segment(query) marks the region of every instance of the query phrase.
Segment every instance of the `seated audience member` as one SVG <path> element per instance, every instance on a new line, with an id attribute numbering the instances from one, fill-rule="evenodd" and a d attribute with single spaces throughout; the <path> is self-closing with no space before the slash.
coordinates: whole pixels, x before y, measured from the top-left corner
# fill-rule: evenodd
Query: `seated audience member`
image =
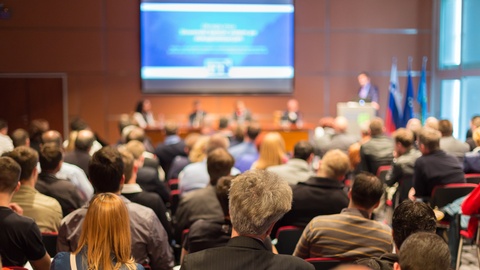
<path id="1" fill-rule="evenodd" d="M 362 145 L 360 149 L 361 160 L 360 167 L 362 171 L 369 172 L 373 174 L 376 174 L 379 167 L 385 165 L 390 165 L 393 159 L 393 144 L 391 139 L 384 135 L 385 129 L 383 120 L 380 118 L 374 118 L 370 123 L 369 127 L 370 129 L 371 139 L 367 142 Z"/>
<path id="2" fill-rule="evenodd" d="M 306 227 L 299 241 L 295 250 L 294 255 L 303 258 L 327 257 L 334 258 L 347 258 L 356 259 L 381 255 L 392 251 L 392 240 L 390 228 L 386 225 L 371 219 L 372 212 L 379 204 L 380 198 L 384 192 L 383 183 L 376 176 L 366 173 L 360 173 L 356 177 L 353 183 L 352 188 L 348 194 L 350 201 L 348 207 L 339 214 L 331 215 L 319 216 L 313 219 Z"/>
<path id="3" fill-rule="evenodd" d="M 458 140 L 453 137 L 453 130 L 452 123 L 448 120 L 440 120 L 438 126 L 442 136 L 440 140 L 440 149 L 451 155 L 455 156 L 461 162 L 463 162 L 464 155 L 469 151 L 469 145 L 466 143 Z"/>
<path id="4" fill-rule="evenodd" d="M 473 140 L 477 146 L 477 147 L 472 150 L 471 152 L 467 152 L 464 157 L 463 166 L 464 173 L 480 173 L 480 128 L 478 128 L 473 131 Z"/>
<path id="5" fill-rule="evenodd" d="M 268 167 L 267 170 L 276 173 L 285 180 L 291 185 L 294 185 L 300 182 L 304 182 L 311 177 L 314 173 L 311 167 L 311 165 L 314 155 L 314 151 L 313 147 L 309 142 L 305 141 L 301 141 L 296 143 L 294 147 L 294 153 L 293 158 L 288 160 L 285 164 L 273 166 Z"/>
<path id="6" fill-rule="evenodd" d="M 17 129 L 12 132 L 11 137 L 14 147 L 23 146 L 30 146 L 30 141 L 28 132 L 24 129 L 18 128 L 20 129 Z"/>
<path id="7" fill-rule="evenodd" d="M 290 124 L 301 125 L 302 123 L 302 115 L 299 110 L 299 104 L 297 100 L 295 99 L 289 99 L 287 103 L 287 108 L 283 113 L 281 118 L 281 122 L 283 123 Z"/>
<path id="8" fill-rule="evenodd" d="M 90 157 L 95 152 L 102 148 L 103 146 L 109 144 L 99 139 L 97 134 L 94 133 L 86 122 L 82 119 L 78 117 L 74 117 L 70 123 L 70 130 L 69 139 L 64 141 L 63 144 L 64 148 L 67 153 L 75 150 L 75 142 L 79 132 L 82 131 L 87 130 L 91 132 L 94 139 L 88 153 L 89 153 Z"/>
<path id="9" fill-rule="evenodd" d="M 140 127 L 144 129 L 144 128 L 151 127 L 155 127 L 156 123 L 153 116 L 151 102 L 147 99 L 143 100 L 140 100 L 137 104 L 135 111 L 133 115 L 133 118 L 138 125 Z"/>
<path id="10" fill-rule="evenodd" d="M 186 166 L 192 162 L 195 162 L 203 160 L 203 156 L 201 159 L 193 161 L 191 158 L 191 152 L 195 150 L 193 150 L 196 143 L 200 140 L 202 136 L 198 133 L 190 133 L 185 139 L 185 146 L 184 150 L 187 156 L 178 155 L 173 159 L 168 173 L 166 176 L 166 180 L 174 179 L 178 179 L 178 175 L 183 169 Z M 208 139 L 204 139 L 205 146 Z M 202 149 L 201 152 L 204 153 L 204 149 Z"/>
<path id="11" fill-rule="evenodd" d="M 74 142 L 74 150 L 65 154 L 64 161 L 71 164 L 75 165 L 81 168 L 85 173 L 88 178 L 88 164 L 91 157 L 89 153 L 92 147 L 95 140 L 95 136 L 93 132 L 89 130 L 82 130 L 78 132 L 76 138 Z"/>
<path id="12" fill-rule="evenodd" d="M 403 244 L 399 254 L 399 261 L 394 264 L 394 270 L 450 270 L 450 256 L 447 244 L 445 242 L 441 237 L 434 233 L 424 232 L 418 232 L 408 237 Z"/>
<path id="13" fill-rule="evenodd" d="M 189 164 L 184 169 L 179 175 L 179 189 L 182 195 L 182 196 L 191 191 L 198 189 L 204 188 L 209 184 L 211 176 L 209 175 L 207 167 L 207 158 L 204 158 L 202 161 Z M 205 150 L 205 154 L 207 155 L 214 150 L 218 148 L 228 149 L 229 141 L 225 137 L 220 134 L 215 134 L 209 137 Z M 235 175 L 241 173 L 238 169 L 231 167 L 230 175 Z"/>
<path id="14" fill-rule="evenodd" d="M 252 123 L 248 125 L 244 139 L 244 141 L 236 145 L 229 148 L 229 152 L 231 153 L 235 160 L 235 168 L 238 168 L 242 173 L 250 168 L 254 161 L 258 159 L 258 150 L 255 141 L 260 133 L 261 131 L 260 125 L 256 123 Z"/>
<path id="15" fill-rule="evenodd" d="M 344 116 L 339 116 L 335 118 L 334 125 L 335 134 L 331 138 L 331 142 L 326 146 L 325 152 L 329 150 L 338 149 L 346 153 L 347 153 L 350 146 L 358 141 L 358 138 L 355 136 L 347 133 L 348 125 L 348 121 Z"/>
<path id="16" fill-rule="evenodd" d="M 64 216 L 81 207 L 86 202 L 74 184 L 64 179 L 57 178 L 56 173 L 59 171 L 63 161 L 63 153 L 57 144 L 53 143 L 47 143 L 42 145 L 39 154 L 39 161 L 42 172 L 38 176 L 38 180 L 35 185 L 35 188 L 42 194 L 55 198 L 60 204 Z"/>
<path id="17" fill-rule="evenodd" d="M 219 119 L 217 133 L 222 135 L 228 139 L 230 143 L 233 139 L 234 133 L 233 134 L 232 129 L 229 125 L 229 121 L 226 117 L 222 117 Z"/>
<path id="18" fill-rule="evenodd" d="M 209 139 L 209 136 L 205 136 L 198 133 L 190 133 L 185 139 L 185 152 L 187 155 L 187 157 L 183 156 L 176 156 L 172 162 L 171 167 L 167 176 L 167 180 L 174 179 L 178 179 L 181 171 L 188 165 L 192 163 L 201 162 L 205 157 L 205 151 L 207 143 Z"/>
<path id="19" fill-rule="evenodd" d="M 148 264 L 154 269 L 172 269 L 174 261 L 171 247 L 169 246 L 167 233 L 153 211 L 149 208 L 132 202 L 120 195 L 125 179 L 123 172 L 124 166 L 121 155 L 114 147 L 104 147 L 93 155 L 89 167 L 89 171 L 90 179 L 97 193 L 103 193 L 110 192 L 119 195 L 127 207 L 130 222 L 132 254 L 136 262 L 142 264 Z M 85 218 L 89 205 L 84 205 L 83 207 L 71 213 L 62 220 L 57 242 L 57 251 L 61 252 L 63 251 L 72 252 L 78 250 L 80 236 L 82 229 L 82 223 Z"/>
<path id="20" fill-rule="evenodd" d="M 206 187 L 190 192 L 181 198 L 179 205 L 175 214 L 176 222 L 175 232 L 177 240 L 180 240 L 182 231 L 190 227 L 192 223 L 200 219 L 222 221 L 224 220 L 224 214 L 218 199 L 217 200 L 215 188 L 220 177 L 230 175 L 232 167 L 234 163 L 233 157 L 223 148 L 217 148 L 209 153 L 207 159 L 207 170 L 210 178 L 210 182 Z"/>
<path id="21" fill-rule="evenodd" d="M 33 119 L 29 125 L 29 127 L 28 132 L 30 136 L 30 146 L 38 152 L 40 151 L 40 146 L 42 143 L 42 134 L 49 130 L 49 124 L 47 120 L 43 119 Z"/>
<path id="22" fill-rule="evenodd" d="M 133 269 L 144 270 L 143 266 L 135 263 L 131 250 L 131 235 L 128 211 L 124 203 L 120 197 L 112 193 L 101 193 L 94 197 L 86 213 L 82 227 L 82 231 L 79 239 L 78 248 L 72 252 L 60 252 L 53 259 L 51 267 L 52 270 L 75 269 Z M 74 267 L 70 264 L 74 262 Z"/>
<path id="23" fill-rule="evenodd" d="M 335 131 L 333 128 L 334 122 L 334 118 L 332 117 L 322 117 L 319 121 L 319 126 L 315 128 L 314 133 L 315 155 L 322 157 L 325 153 L 326 152 L 326 148 L 329 144 L 331 140 L 331 137 L 334 135 Z"/>
<path id="24" fill-rule="evenodd" d="M 434 212 L 426 203 L 407 200 L 405 200 L 394 210 L 392 220 L 392 234 L 395 246 L 396 253 L 386 253 L 377 258 L 368 258 L 357 260 L 356 263 L 362 265 L 368 266 L 373 270 L 393 270 L 394 263 L 398 262 L 398 254 L 405 239 L 413 233 L 424 232 L 435 233 L 436 229 L 436 218 Z"/>
<path id="25" fill-rule="evenodd" d="M 12 157 L 21 167 L 20 181 L 21 185 L 19 189 L 14 195 L 12 199 L 12 203 L 17 203 L 23 210 L 23 216 L 29 217 L 35 220 L 41 232 L 57 232 L 59 228 L 62 217 L 62 209 L 58 201 L 54 198 L 43 195 L 35 189 L 35 185 L 38 179 L 38 175 L 37 164 L 39 159 L 38 154 L 34 149 L 24 146 L 19 146 L 10 152 L 4 153 L 4 156 Z"/>
<path id="26" fill-rule="evenodd" d="M 240 100 L 237 100 L 235 103 L 235 108 L 231 119 L 239 125 L 245 124 L 246 123 L 252 121 L 252 116 L 251 112 L 247 109 L 244 102 Z"/>
<path id="27" fill-rule="evenodd" d="M 416 197 L 430 197 L 434 186 L 441 185 L 452 183 L 464 183 L 465 180 L 462 166 L 456 157 L 453 156 L 440 149 L 440 141 L 441 135 L 439 131 L 425 128 L 419 133 L 419 149 L 423 155 L 417 159 L 414 166 L 414 175 L 413 180 Z"/>
<path id="28" fill-rule="evenodd" d="M 187 255 L 182 264 L 181 269 L 293 269 L 314 269 L 313 265 L 301 259 L 288 255 L 282 255 L 274 254 L 266 248 L 263 242 L 270 233 L 275 222 L 279 220 L 283 214 L 290 210 L 292 199 L 291 189 L 286 182 L 273 173 L 261 170 L 245 172 L 232 180 L 229 196 L 230 215 L 232 223 L 232 237 L 225 247 L 208 249 Z"/>
<path id="29" fill-rule="evenodd" d="M 154 154 L 155 150 L 149 137 L 146 136 L 145 131 L 145 130 L 136 126 L 131 126 L 133 127 L 128 127 L 124 129 L 125 131 L 124 138 L 125 136 L 125 143 L 127 143 L 135 140 L 140 142 L 144 145 L 146 153 L 145 151 L 143 154 L 146 159 L 152 159 L 152 161 L 150 161 L 145 165 L 151 166 L 156 169 L 158 168 L 159 164 L 158 160 L 157 159 Z"/>
<path id="30" fill-rule="evenodd" d="M 406 129 L 412 131 L 414 135 L 414 142 L 416 142 L 418 137 L 418 135 L 422 128 L 422 124 L 420 120 L 417 118 L 413 118 L 409 119 L 406 125 Z M 418 147 L 417 145 L 413 146 L 418 149 Z"/>
<path id="31" fill-rule="evenodd" d="M 285 163 L 288 159 L 285 149 L 285 144 L 284 140 L 281 135 L 277 132 L 268 132 L 263 138 L 260 144 L 260 148 L 258 160 L 252 164 L 251 169 L 265 169 L 271 166 L 280 165 Z"/>
<path id="32" fill-rule="evenodd" d="M 197 128 L 203 126 L 203 123 L 205 118 L 207 114 L 202 108 L 200 100 L 195 100 L 193 104 L 193 110 L 191 114 L 189 116 L 189 123 L 190 127 Z"/>
<path id="33" fill-rule="evenodd" d="M 239 144 L 243 142 L 245 138 L 245 129 L 247 128 L 242 125 L 237 125 L 233 124 L 231 127 L 232 131 L 232 137 L 230 137 L 230 147 L 232 147 Z"/>
<path id="34" fill-rule="evenodd" d="M 169 219 L 167 216 L 167 209 L 161 197 L 155 193 L 142 190 L 141 186 L 136 183 L 138 169 L 141 164 L 141 160 L 135 160 L 133 154 L 125 148 L 120 148 L 119 151 L 122 156 L 122 160 L 124 164 L 124 168 L 123 173 L 125 178 L 125 182 L 120 193 L 129 200 L 133 202 L 147 207 L 153 210 L 165 229 L 169 237 L 169 244 L 173 239 L 173 233 Z"/>
<path id="35" fill-rule="evenodd" d="M 50 257 L 45 249 L 39 229 L 33 219 L 21 216 L 21 209 L 10 203 L 15 192 L 19 190 L 20 186 L 19 180 L 21 173 L 21 168 L 14 160 L 9 157 L 0 157 L 0 250 L 1 262 L 3 266 L 16 266 L 23 267 L 28 260 L 35 270 L 48 270 L 50 267 Z"/>
<path id="36" fill-rule="evenodd" d="M 470 150 L 471 151 L 472 151 L 478 146 L 475 142 L 472 135 L 473 135 L 474 130 L 480 127 L 480 115 L 474 115 L 471 119 L 470 124 L 470 128 L 467 132 L 466 137 L 466 143 L 469 144 Z"/>
<path id="37" fill-rule="evenodd" d="M 360 151 L 362 145 L 367 142 L 371 139 L 369 125 L 369 123 L 365 122 L 360 125 L 360 127 L 361 137 L 359 141 L 351 145 L 348 150 L 348 154 L 350 162 L 351 168 L 351 175 L 356 175 L 356 174 L 360 173 L 361 170 L 360 166 L 361 162 L 361 158 Z"/>
<path id="38" fill-rule="evenodd" d="M 185 152 L 185 143 L 178 135 L 178 129 L 177 125 L 173 122 L 168 122 L 165 127 L 165 131 L 166 137 L 164 142 L 159 144 L 156 148 L 154 153 L 158 158 L 163 169 L 166 175 L 168 175 L 171 164 L 173 160 L 176 156 L 188 156 Z"/>
<path id="39" fill-rule="evenodd" d="M 62 162 L 60 169 L 55 176 L 60 179 L 65 179 L 73 183 L 78 189 L 81 193 L 83 198 L 86 200 L 90 200 L 93 196 L 94 191 L 92 186 L 83 170 L 77 166 L 74 165 L 67 162 Z M 57 131 L 53 130 L 48 130 L 42 134 L 41 138 L 43 144 L 48 143 L 54 143 L 60 147 L 62 147 L 62 138 L 61 134 Z"/>
<path id="40" fill-rule="evenodd" d="M 402 202 L 403 200 L 408 199 L 408 192 L 413 186 L 413 177 L 415 161 L 421 156 L 421 153 L 413 147 L 414 143 L 414 134 L 409 129 L 401 128 L 395 131 L 393 135 L 394 143 L 394 159 L 391 165 L 391 168 L 386 175 L 385 179 L 388 186 L 392 186 L 396 183 L 398 183 L 398 187 L 394 196 L 398 202 Z"/>
<path id="41" fill-rule="evenodd" d="M 278 223 L 277 227 L 289 225 L 304 227 L 316 216 L 324 215 L 337 214 L 349 205 L 349 199 L 342 183 L 350 167 L 348 156 L 339 150 L 331 150 L 325 154 L 323 158 L 320 162 L 319 169 L 316 176 L 312 176 L 305 182 L 301 182 L 292 186 L 293 196 L 293 203 L 292 208 Z"/>
<path id="42" fill-rule="evenodd" d="M 8 135 L 8 126 L 7 122 L 2 119 L 0 119 L 0 155 L 5 152 L 7 152 L 13 150 L 14 146 L 12 140 Z"/>
<path id="43" fill-rule="evenodd" d="M 439 120 L 437 118 L 433 117 L 429 117 L 425 120 L 424 127 L 426 128 L 435 129 L 433 130 L 438 130 L 439 126 Z"/>

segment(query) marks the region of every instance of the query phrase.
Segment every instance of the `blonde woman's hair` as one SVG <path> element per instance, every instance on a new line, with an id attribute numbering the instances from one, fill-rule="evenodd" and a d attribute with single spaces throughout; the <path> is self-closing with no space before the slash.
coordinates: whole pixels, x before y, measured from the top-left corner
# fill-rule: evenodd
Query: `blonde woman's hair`
<path id="1" fill-rule="evenodd" d="M 131 255 L 131 240 L 130 223 L 127 209 L 125 204 L 119 196 L 112 193 L 100 193 L 93 198 L 88 209 L 84 220 L 77 250 L 73 254 L 77 254 L 86 246 L 87 251 L 85 260 L 87 263 L 88 269 L 93 270 L 101 269 L 106 270 L 120 269 L 123 265 L 128 269 L 132 270 L 136 269 L 135 261 Z M 114 255 L 115 263 L 112 262 L 112 255 Z"/>
<path id="2" fill-rule="evenodd" d="M 262 141 L 260 146 L 259 157 L 254 168 L 259 169 L 265 169 L 269 167 L 282 164 L 283 159 L 285 156 L 285 143 L 283 139 L 280 134 L 281 133 L 275 132 L 268 132 L 264 137 Z"/>
<path id="3" fill-rule="evenodd" d="M 189 153 L 189 158 L 192 163 L 199 162 L 205 159 L 206 155 L 206 147 L 209 140 L 209 136 L 201 136 L 201 137 L 197 139 L 196 143 L 193 146 Z"/>
<path id="4" fill-rule="evenodd" d="M 326 153 L 322 159 L 320 166 L 320 171 L 327 177 L 332 179 L 343 178 L 350 169 L 350 161 L 348 156 L 340 150 L 336 149 L 335 150 L 331 150 Z"/>

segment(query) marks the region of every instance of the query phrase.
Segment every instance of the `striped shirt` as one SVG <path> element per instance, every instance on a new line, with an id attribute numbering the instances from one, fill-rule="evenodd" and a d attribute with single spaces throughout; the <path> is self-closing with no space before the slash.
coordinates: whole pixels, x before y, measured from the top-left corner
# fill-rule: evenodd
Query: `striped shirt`
<path id="1" fill-rule="evenodd" d="M 387 225 L 368 219 L 368 215 L 364 212 L 354 208 L 345 208 L 340 214 L 319 216 L 313 219 L 306 227 L 295 249 L 294 255 L 302 258 L 325 257 L 333 257 L 350 258 L 355 259 L 376 256 L 391 252 L 393 248 L 392 243 L 391 229 Z"/>

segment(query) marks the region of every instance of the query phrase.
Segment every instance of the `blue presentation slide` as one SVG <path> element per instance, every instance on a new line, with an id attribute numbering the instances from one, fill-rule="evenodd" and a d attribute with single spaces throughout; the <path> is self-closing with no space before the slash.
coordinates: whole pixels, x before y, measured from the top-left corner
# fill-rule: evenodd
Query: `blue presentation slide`
<path id="1" fill-rule="evenodd" d="M 245 79 L 294 78 L 293 62 L 293 5 L 283 4 L 227 4 L 141 3 L 141 73 L 142 79 L 229 79 Z"/>

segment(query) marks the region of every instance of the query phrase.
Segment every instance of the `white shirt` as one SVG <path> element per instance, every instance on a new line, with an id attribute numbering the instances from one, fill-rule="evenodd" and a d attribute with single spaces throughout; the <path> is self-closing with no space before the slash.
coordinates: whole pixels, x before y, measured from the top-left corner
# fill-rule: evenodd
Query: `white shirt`
<path id="1" fill-rule="evenodd" d="M 4 153 L 4 152 L 8 152 L 13 150 L 14 149 L 12 140 L 11 139 L 8 135 L 0 134 L 0 155 Z"/>

